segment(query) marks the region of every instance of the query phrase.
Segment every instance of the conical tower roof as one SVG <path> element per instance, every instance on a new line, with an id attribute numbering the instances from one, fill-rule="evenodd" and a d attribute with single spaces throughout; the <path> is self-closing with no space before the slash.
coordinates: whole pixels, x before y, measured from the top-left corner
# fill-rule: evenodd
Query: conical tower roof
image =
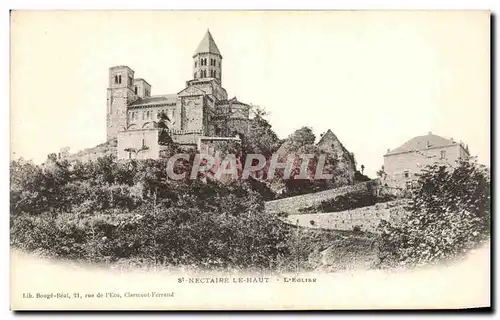
<path id="1" fill-rule="evenodd" d="M 205 35 L 198 46 L 193 56 L 195 56 L 200 53 L 210 53 L 217 54 L 222 57 L 222 56 L 211 34 L 209 30 L 208 29 Z"/>

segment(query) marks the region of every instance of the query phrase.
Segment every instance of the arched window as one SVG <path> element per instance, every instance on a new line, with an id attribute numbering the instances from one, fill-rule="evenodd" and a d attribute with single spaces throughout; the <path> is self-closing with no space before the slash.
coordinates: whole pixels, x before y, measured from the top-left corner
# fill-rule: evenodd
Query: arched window
<path id="1" fill-rule="evenodd" d="M 213 70 L 210 70 L 210 77 L 213 77 Z"/>
<path id="2" fill-rule="evenodd" d="M 118 77 L 116 74 L 114 78 L 115 84 L 118 84 Z"/>
<path id="3" fill-rule="evenodd" d="M 134 91 L 137 96 L 138 90 L 137 85 L 136 87 L 135 85 Z"/>
<path id="4" fill-rule="evenodd" d="M 118 78 L 118 83 L 121 84 L 122 83 L 121 79 L 121 75 L 119 75 Z"/>
<path id="5" fill-rule="evenodd" d="M 214 76 L 212 77 L 216 77 L 216 70 L 214 70 Z"/>

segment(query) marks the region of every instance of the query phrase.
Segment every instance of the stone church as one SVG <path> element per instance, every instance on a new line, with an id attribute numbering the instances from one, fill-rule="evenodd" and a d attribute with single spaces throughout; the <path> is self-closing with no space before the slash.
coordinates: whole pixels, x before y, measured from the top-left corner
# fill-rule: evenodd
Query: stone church
<path id="1" fill-rule="evenodd" d="M 184 148 L 210 149 L 211 143 L 218 143 L 230 140 L 240 141 L 239 135 L 247 133 L 248 128 L 249 112 L 250 106 L 239 101 L 235 98 L 229 99 L 226 91 L 222 85 L 222 56 L 209 30 L 208 29 L 192 57 L 192 79 L 187 81 L 185 88 L 176 93 L 156 95 L 151 95 L 152 87 L 144 78 L 136 78 L 134 70 L 127 66 L 117 66 L 109 68 L 109 87 L 107 91 L 107 141 L 117 139 L 117 151 L 119 159 L 130 158 L 151 158 L 155 159 L 161 157 L 162 145 L 159 141 L 162 131 L 166 131 L 172 142 Z M 163 126 L 158 126 L 161 117 Z"/>

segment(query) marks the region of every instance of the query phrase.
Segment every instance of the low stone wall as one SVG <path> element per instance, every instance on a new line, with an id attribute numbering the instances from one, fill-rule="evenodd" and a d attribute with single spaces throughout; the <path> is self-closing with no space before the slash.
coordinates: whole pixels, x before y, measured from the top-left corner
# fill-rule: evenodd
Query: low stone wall
<path id="1" fill-rule="evenodd" d="M 360 231 L 376 233 L 379 222 L 383 219 L 387 220 L 395 224 L 399 224 L 406 213 L 403 207 L 407 200 L 397 200 L 392 202 L 381 203 L 374 205 L 340 212 L 324 213 L 304 214 L 290 215 L 282 221 L 301 227 L 305 227 L 315 229 L 353 231 L 355 226 L 358 226 Z"/>
<path id="2" fill-rule="evenodd" d="M 373 191 L 377 185 L 377 181 L 368 181 L 360 183 L 329 190 L 286 198 L 266 202 L 265 207 L 267 212 L 277 213 L 284 212 L 290 214 L 299 213 L 301 209 L 304 209 L 313 206 L 320 205 L 322 201 L 333 199 L 338 196 L 343 194 L 365 190 L 373 188 Z"/>

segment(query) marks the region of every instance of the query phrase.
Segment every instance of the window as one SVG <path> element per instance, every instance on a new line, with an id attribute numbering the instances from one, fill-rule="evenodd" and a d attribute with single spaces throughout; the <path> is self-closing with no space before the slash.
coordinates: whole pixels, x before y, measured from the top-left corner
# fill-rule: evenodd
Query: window
<path id="1" fill-rule="evenodd" d="M 134 91 L 137 96 L 138 90 L 137 85 L 136 87 L 135 85 Z"/>
<path id="2" fill-rule="evenodd" d="M 404 178 L 409 178 L 410 176 L 410 172 L 408 171 L 404 171 Z"/>
<path id="3" fill-rule="evenodd" d="M 114 80 L 115 84 L 118 84 L 118 77 L 119 76 L 115 75 Z"/>
<path id="4" fill-rule="evenodd" d="M 121 84 L 122 83 L 121 76 L 122 75 L 118 75 L 118 83 Z"/>
<path id="5" fill-rule="evenodd" d="M 143 111 L 142 114 L 142 120 L 146 120 L 146 112 Z"/>
<path id="6" fill-rule="evenodd" d="M 216 71 L 214 69 L 214 76 L 212 77 L 216 77 Z"/>
<path id="7" fill-rule="evenodd" d="M 196 77 L 197 73 L 195 71 L 193 78 L 196 79 Z"/>
<path id="8" fill-rule="evenodd" d="M 195 67 L 197 67 L 197 61 L 195 61 Z"/>
<path id="9" fill-rule="evenodd" d="M 213 77 L 213 70 L 210 70 L 210 77 Z"/>
<path id="10" fill-rule="evenodd" d="M 446 157 L 446 151 L 442 150 L 440 153 L 441 159 L 445 159 Z"/>

